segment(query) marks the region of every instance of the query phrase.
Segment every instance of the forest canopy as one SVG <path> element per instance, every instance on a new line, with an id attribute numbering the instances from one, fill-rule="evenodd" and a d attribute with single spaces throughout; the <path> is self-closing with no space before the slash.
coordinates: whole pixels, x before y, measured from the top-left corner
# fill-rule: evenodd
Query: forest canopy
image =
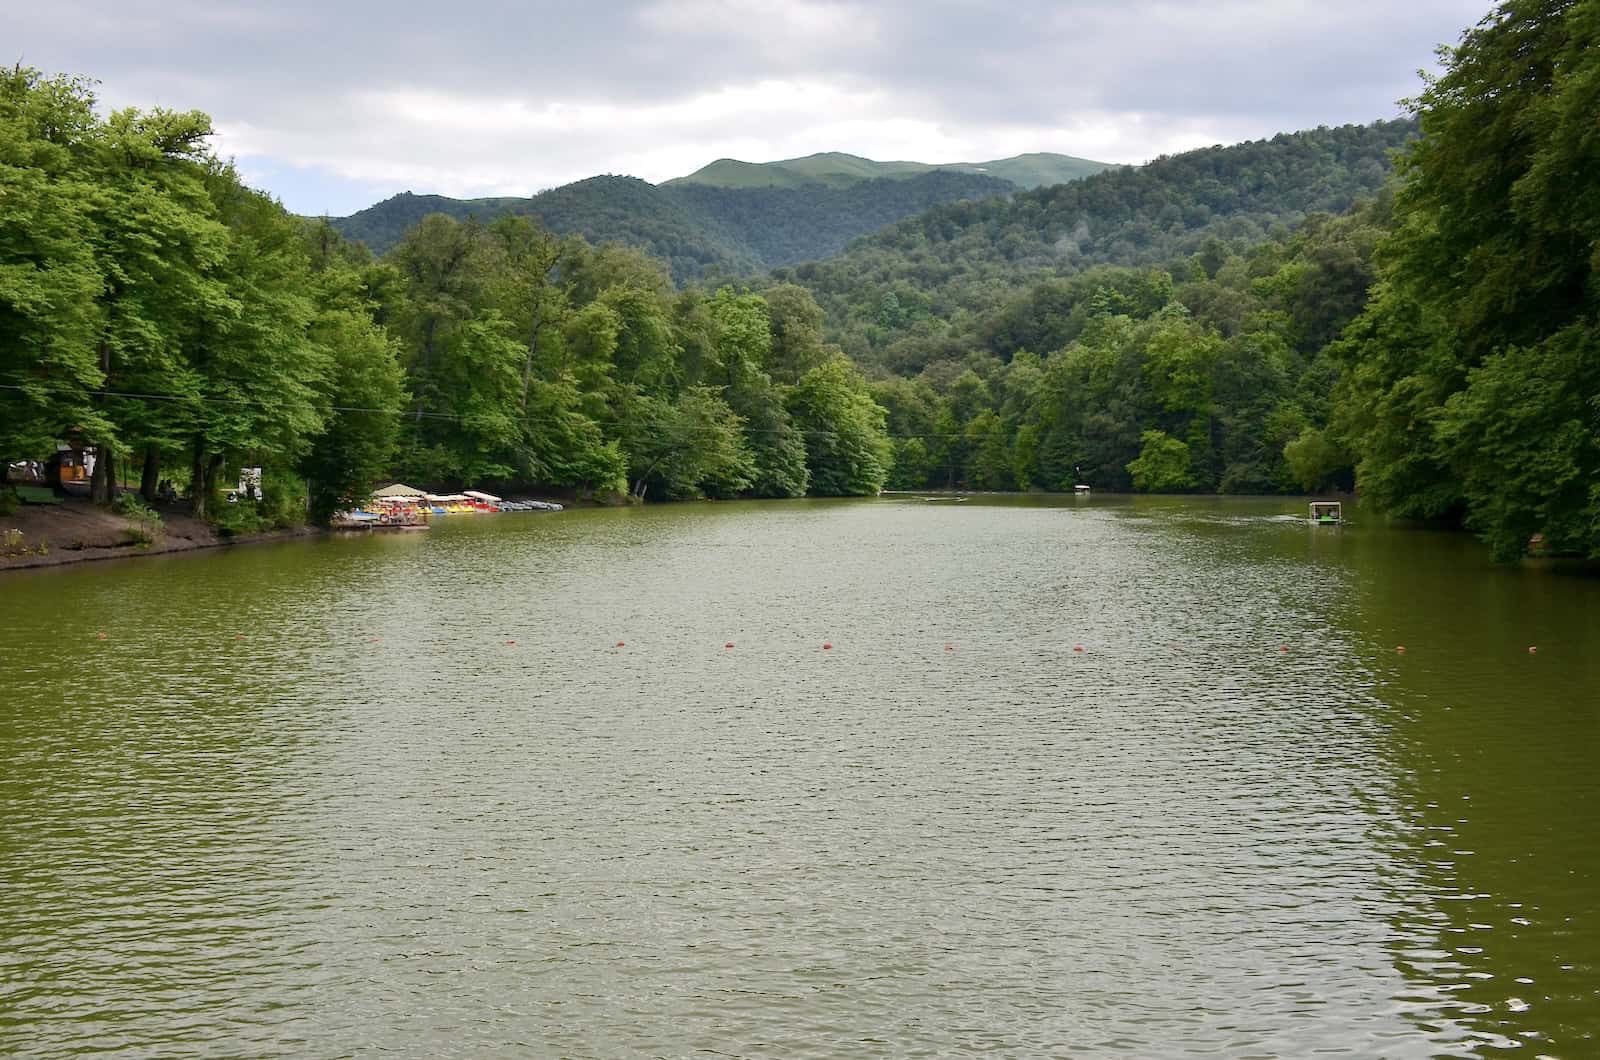
<path id="1" fill-rule="evenodd" d="M 268 468 L 268 509 L 284 518 L 307 503 L 319 517 L 361 498 L 382 474 L 400 474 L 435 484 L 508 483 L 671 498 L 876 492 L 888 471 L 881 409 L 871 403 L 863 377 L 819 333 L 820 312 L 803 289 L 677 291 L 664 264 L 639 251 L 556 236 L 526 218 L 507 217 L 489 225 L 426 216 L 383 261 L 248 187 L 209 151 L 210 119 L 197 112 L 121 110 L 100 117 L 88 82 L 16 67 L 0 78 L 0 405 L 0 449 L 8 460 L 47 459 L 64 440 L 97 450 L 93 496 L 110 502 L 117 458 L 131 454 L 142 469 L 141 491 L 152 500 L 162 476 L 191 482 L 194 511 L 203 514 L 226 468 Z"/>

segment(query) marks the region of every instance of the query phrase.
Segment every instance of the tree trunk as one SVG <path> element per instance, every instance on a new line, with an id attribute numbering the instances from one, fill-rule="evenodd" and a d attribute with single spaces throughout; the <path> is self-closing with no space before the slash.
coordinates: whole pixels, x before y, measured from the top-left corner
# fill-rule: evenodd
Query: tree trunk
<path id="1" fill-rule="evenodd" d="M 206 493 L 210 495 L 215 494 L 217 487 L 217 478 L 224 465 L 224 457 L 220 454 L 213 454 L 206 466 L 204 479 Z"/>
<path id="2" fill-rule="evenodd" d="M 206 443 L 203 435 L 196 435 L 194 439 L 194 451 L 192 467 L 191 494 L 191 514 L 198 519 L 204 519 L 206 512 L 206 456 L 205 451 Z"/>
<path id="3" fill-rule="evenodd" d="M 157 503 L 160 468 L 160 450 L 154 443 L 146 445 L 141 480 L 140 492 L 146 503 L 153 505 Z"/>
<path id="4" fill-rule="evenodd" d="M 91 476 L 91 501 L 101 504 L 110 504 L 115 498 L 115 484 L 113 476 L 115 453 L 111 446 L 103 442 L 96 446 L 96 460 Z"/>
<path id="5" fill-rule="evenodd" d="M 95 503 L 108 504 L 115 498 L 116 488 L 114 480 L 115 459 L 116 455 L 111 445 L 102 442 L 96 445 L 96 461 L 91 477 L 90 491 L 91 501 Z M 99 357 L 104 386 L 109 386 L 111 354 L 108 341 L 102 337 L 99 346 Z"/>

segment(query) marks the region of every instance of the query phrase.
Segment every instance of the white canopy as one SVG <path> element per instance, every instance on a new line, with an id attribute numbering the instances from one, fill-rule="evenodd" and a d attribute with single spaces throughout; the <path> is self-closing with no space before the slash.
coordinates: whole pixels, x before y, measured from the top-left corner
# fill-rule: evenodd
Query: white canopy
<path id="1" fill-rule="evenodd" d="M 460 502 L 468 499 L 466 495 L 462 494 L 436 495 L 429 494 L 424 496 L 431 502 Z"/>
<path id="2" fill-rule="evenodd" d="M 483 492 L 471 490 L 466 490 L 463 494 L 467 497 L 486 502 L 497 502 L 501 500 L 499 497 Z"/>

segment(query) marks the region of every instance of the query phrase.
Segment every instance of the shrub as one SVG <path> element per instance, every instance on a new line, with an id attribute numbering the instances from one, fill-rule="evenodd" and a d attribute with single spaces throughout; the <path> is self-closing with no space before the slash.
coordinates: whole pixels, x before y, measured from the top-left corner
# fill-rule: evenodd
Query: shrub
<path id="1" fill-rule="evenodd" d="M 276 475 L 269 472 L 263 476 L 262 500 L 255 501 L 243 497 L 232 503 L 220 499 L 209 511 L 209 521 L 218 532 L 226 536 L 255 533 L 276 529 L 290 529 L 303 526 L 307 519 L 308 495 L 306 481 L 294 475 Z"/>
<path id="2" fill-rule="evenodd" d="M 255 505 L 266 527 L 288 529 L 302 526 L 307 522 L 308 502 L 308 489 L 306 481 L 297 475 L 280 475 L 269 472 L 264 475 L 263 499 Z"/>
<path id="3" fill-rule="evenodd" d="M 218 532 L 224 536 L 234 536 L 242 534 L 256 533 L 271 528 L 270 522 L 263 518 L 255 502 L 246 500 L 229 503 L 224 500 L 209 511 L 209 521 Z"/>
<path id="4" fill-rule="evenodd" d="M 128 533 L 131 540 L 142 546 L 148 546 L 154 543 L 164 528 L 164 522 L 160 514 L 148 505 L 136 493 L 122 493 L 113 502 L 113 509 L 119 514 L 133 521 L 135 525 L 129 528 Z"/>

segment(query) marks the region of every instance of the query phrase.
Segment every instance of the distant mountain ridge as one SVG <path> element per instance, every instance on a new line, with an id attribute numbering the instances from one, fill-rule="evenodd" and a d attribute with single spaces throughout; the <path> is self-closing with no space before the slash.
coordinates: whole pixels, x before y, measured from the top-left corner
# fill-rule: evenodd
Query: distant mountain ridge
<path id="1" fill-rule="evenodd" d="M 808 286 L 826 314 L 829 333 L 857 362 L 912 374 L 934 360 L 955 360 L 974 347 L 1054 349 L 1036 337 L 1011 342 L 987 336 L 980 342 L 952 325 L 980 320 L 1002 328 L 1004 304 L 1037 284 L 1076 275 L 1097 266 L 1168 267 L 1199 253 L 1209 243 L 1238 250 L 1260 244 L 1316 213 L 1344 213 L 1359 201 L 1379 195 L 1391 178 L 1393 154 L 1419 135 L 1416 120 L 1403 119 L 1279 134 L 1269 139 L 1199 149 L 1101 173 L 1083 180 L 980 201 L 942 204 L 859 239 L 835 257 L 775 271 L 774 279 Z"/>
<path id="2" fill-rule="evenodd" d="M 504 215 L 535 216 L 551 232 L 580 235 L 594 243 L 614 241 L 643 249 L 667 261 L 678 282 L 696 281 L 709 273 L 746 274 L 831 256 L 859 237 L 941 204 L 1008 195 L 1019 190 L 1014 183 L 989 175 L 932 168 L 925 173 L 850 181 L 836 186 L 813 182 L 801 186 L 731 188 L 699 183 L 652 185 L 637 178 L 607 175 L 590 178 L 523 198 L 456 199 L 406 192 L 331 223 L 340 233 L 382 255 L 428 214 L 437 213 L 488 223 Z"/>
<path id="3" fill-rule="evenodd" d="M 814 183 L 837 187 L 876 178 L 907 178 L 937 170 L 984 175 L 1006 180 L 1023 190 L 1080 179 L 1116 166 L 1111 164 L 1057 153 L 1037 152 L 984 162 L 960 163 L 928 163 L 909 161 L 879 161 L 841 152 L 823 152 L 799 158 L 760 163 L 722 158 L 688 175 L 664 182 L 668 186 L 699 184 L 730 188 L 799 187 Z"/>

